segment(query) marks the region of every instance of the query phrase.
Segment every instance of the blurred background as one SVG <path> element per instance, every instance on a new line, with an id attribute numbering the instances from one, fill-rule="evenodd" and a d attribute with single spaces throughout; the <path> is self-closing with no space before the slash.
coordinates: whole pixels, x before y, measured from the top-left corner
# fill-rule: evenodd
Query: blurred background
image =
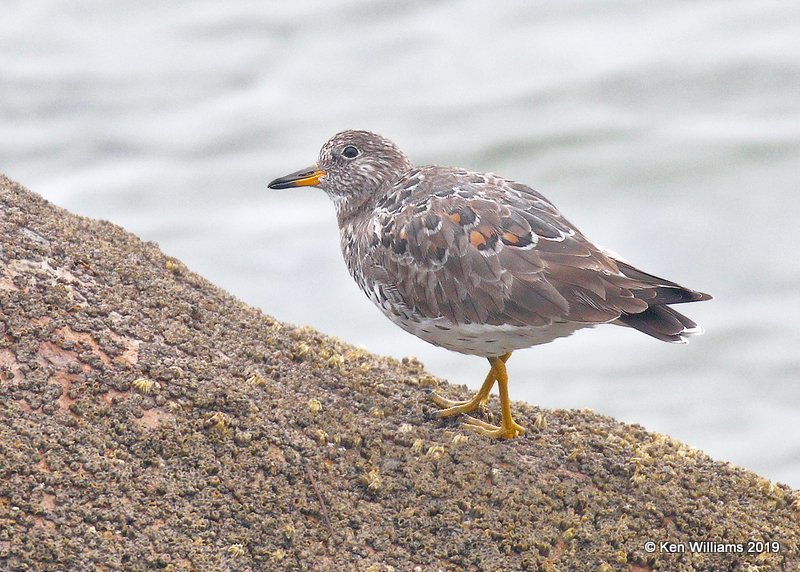
<path id="1" fill-rule="evenodd" d="M 587 408 L 673 436 L 714 456 L 756 471 L 769 478 L 800 487 L 800 221 L 800 3 L 789 0 L 643 3 L 623 0 L 540 2 L 350 0 L 336 3 L 239 1 L 141 2 L 5 0 L 0 35 L 0 170 L 60 206 L 124 226 L 241 298 L 282 320 L 309 325 L 380 354 L 419 357 L 434 374 L 477 389 L 486 372 L 486 361 L 429 346 L 388 322 L 352 282 L 342 261 L 333 207 L 319 190 L 267 191 L 267 181 L 313 163 L 323 142 L 348 127 L 374 130 L 396 141 L 417 164 L 446 164 L 493 172 L 527 183 L 546 195 L 593 240 L 616 251 L 644 270 L 713 294 L 716 300 L 683 308 L 708 331 L 687 346 L 663 344 L 631 330 L 606 326 L 515 354 L 510 362 L 511 396 L 550 408 Z"/>

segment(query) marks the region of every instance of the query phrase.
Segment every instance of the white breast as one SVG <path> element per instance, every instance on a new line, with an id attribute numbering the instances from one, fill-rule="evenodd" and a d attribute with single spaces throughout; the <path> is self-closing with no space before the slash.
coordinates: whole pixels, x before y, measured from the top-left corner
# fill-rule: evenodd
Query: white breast
<path id="1" fill-rule="evenodd" d="M 496 357 L 512 351 L 550 342 L 557 338 L 569 336 L 577 330 L 592 325 L 573 322 L 557 322 L 547 326 L 536 327 L 530 326 L 463 324 L 454 324 L 445 318 L 427 319 L 419 321 L 406 318 L 384 311 L 391 320 L 405 330 L 430 343 L 456 352 L 487 357 Z"/>

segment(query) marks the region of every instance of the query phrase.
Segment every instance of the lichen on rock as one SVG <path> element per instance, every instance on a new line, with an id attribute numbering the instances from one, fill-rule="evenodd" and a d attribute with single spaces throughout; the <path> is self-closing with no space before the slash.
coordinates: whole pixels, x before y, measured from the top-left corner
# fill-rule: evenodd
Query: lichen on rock
<path id="1" fill-rule="evenodd" d="M 378 357 L 310 329 L 282 324 L 222 291 L 159 250 L 112 224 L 71 215 L 4 177 L 0 177 L 0 569 L 17 570 L 712 570 L 790 570 L 800 568 L 800 494 L 665 437 L 588 412 L 541 409 L 518 403 L 514 412 L 529 429 L 528 436 L 502 443 L 464 433 L 456 420 L 436 420 L 428 397 L 432 387 L 458 398 L 468 393 L 426 374 L 418 361 Z M 751 540 L 779 541 L 778 552 L 741 553 L 648 552 L 646 541 L 684 543 L 694 540 L 736 543 Z"/>

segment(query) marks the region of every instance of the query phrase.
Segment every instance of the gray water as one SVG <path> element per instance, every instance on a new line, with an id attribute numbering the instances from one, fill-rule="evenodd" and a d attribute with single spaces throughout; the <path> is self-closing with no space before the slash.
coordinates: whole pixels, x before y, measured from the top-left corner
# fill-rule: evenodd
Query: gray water
<path id="1" fill-rule="evenodd" d="M 314 327 L 381 354 L 418 356 L 434 374 L 476 389 L 486 372 L 486 361 L 437 349 L 399 330 L 379 314 L 351 280 L 341 260 L 333 208 L 319 190 L 267 192 L 268 180 L 311 164 L 325 139 L 345 128 L 367 128 L 392 138 L 419 164 L 439 163 L 492 171 L 528 183 L 547 195 L 591 238 L 648 271 L 716 295 L 714 301 L 684 307 L 708 332 L 687 346 L 667 345 L 627 329 L 604 326 L 516 354 L 509 363 L 512 397 L 548 407 L 587 408 L 664 433 L 772 479 L 800 488 L 800 300 L 800 207 L 800 3 L 760 1 L 688 2 L 402 2 L 354 0 L 343 2 L 141 2 L 6 0 L 0 20 L 0 169 L 57 204 L 84 215 L 111 220 L 149 240 L 247 302 L 280 319 Z"/>

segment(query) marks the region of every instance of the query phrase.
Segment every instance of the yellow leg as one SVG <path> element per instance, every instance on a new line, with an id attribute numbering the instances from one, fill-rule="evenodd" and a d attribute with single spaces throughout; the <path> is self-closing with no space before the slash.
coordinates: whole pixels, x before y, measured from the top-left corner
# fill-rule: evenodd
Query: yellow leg
<path id="1" fill-rule="evenodd" d="M 434 396 L 434 401 L 439 405 L 446 408 L 438 412 L 438 417 L 445 417 L 465 413 L 469 413 L 485 405 L 494 382 L 498 381 L 501 405 L 501 427 L 495 426 L 467 415 L 465 427 L 474 432 L 491 437 L 508 439 L 525 433 L 525 428 L 513 421 L 508 392 L 508 377 L 505 364 L 511 355 L 511 351 L 499 357 L 489 358 L 491 368 L 481 388 L 472 399 L 465 401 L 452 401 L 437 395 Z"/>
<path id="2" fill-rule="evenodd" d="M 439 418 L 457 415 L 463 413 L 470 413 L 484 406 L 487 401 L 492 388 L 495 382 L 494 374 L 491 368 L 483 384 L 477 393 L 471 399 L 464 401 L 456 401 L 445 398 L 435 393 L 432 398 L 437 405 L 444 408 L 437 412 Z"/>
<path id="3" fill-rule="evenodd" d="M 498 358 L 490 358 L 494 375 L 497 381 L 500 395 L 501 409 L 501 423 L 500 427 L 495 426 L 474 418 L 467 416 L 465 427 L 474 432 L 490 437 L 508 439 L 524 434 L 526 429 L 513 421 L 508 391 L 508 377 L 505 363 L 507 356 L 505 360 Z"/>
<path id="4" fill-rule="evenodd" d="M 464 413 L 470 413 L 485 406 L 492 388 L 496 380 L 494 367 L 490 367 L 490 370 L 486 377 L 484 382 L 478 392 L 471 399 L 463 401 L 458 401 L 447 399 L 435 393 L 431 399 L 438 405 L 443 408 L 436 414 L 439 418 L 452 416 Z M 505 363 L 511 355 L 511 351 L 498 358 Z M 490 358 L 490 364 L 492 363 Z"/>

